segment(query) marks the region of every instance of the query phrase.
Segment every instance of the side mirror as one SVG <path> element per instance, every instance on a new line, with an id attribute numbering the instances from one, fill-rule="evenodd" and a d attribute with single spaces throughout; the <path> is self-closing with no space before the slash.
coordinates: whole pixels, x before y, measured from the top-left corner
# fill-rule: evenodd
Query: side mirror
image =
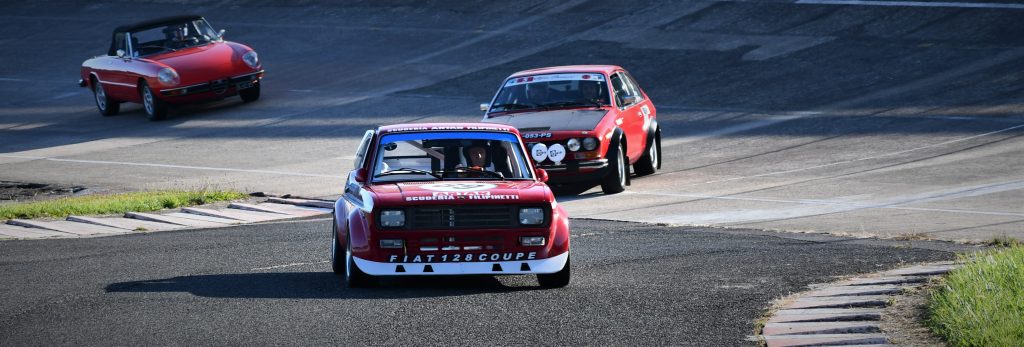
<path id="1" fill-rule="evenodd" d="M 540 182 L 547 182 L 549 179 L 548 173 L 544 169 L 540 168 L 536 168 L 535 170 L 535 174 L 537 178 Z"/>
<path id="2" fill-rule="evenodd" d="M 637 102 L 637 97 L 633 96 L 623 96 L 621 100 L 622 100 L 622 105 L 619 106 L 624 106 L 633 104 Z"/>
<path id="3" fill-rule="evenodd" d="M 480 110 L 483 111 L 487 111 L 489 108 L 489 104 L 487 103 L 481 103 L 480 106 Z"/>
<path id="4" fill-rule="evenodd" d="M 225 29 L 222 29 L 218 31 L 218 40 L 223 41 L 223 37 L 226 31 Z"/>
<path id="5" fill-rule="evenodd" d="M 126 51 L 122 49 L 118 49 L 117 51 L 116 49 L 116 56 L 120 58 L 125 58 L 126 56 Z"/>
<path id="6" fill-rule="evenodd" d="M 355 181 L 361 183 L 365 183 L 367 180 L 368 172 L 365 168 L 361 168 L 357 170 L 354 177 Z"/>

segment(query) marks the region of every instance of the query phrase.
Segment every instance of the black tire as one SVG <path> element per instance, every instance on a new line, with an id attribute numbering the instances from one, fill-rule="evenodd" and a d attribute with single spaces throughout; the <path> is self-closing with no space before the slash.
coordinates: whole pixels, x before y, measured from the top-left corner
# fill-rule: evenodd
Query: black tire
<path id="1" fill-rule="evenodd" d="M 261 83 L 255 83 L 252 87 L 240 90 L 239 93 L 240 98 L 246 103 L 255 101 L 259 99 L 260 95 L 260 87 Z"/>
<path id="2" fill-rule="evenodd" d="M 351 251 L 351 244 L 349 236 L 346 234 L 345 259 L 346 263 L 345 272 L 344 271 L 347 286 L 351 288 L 363 288 L 372 286 L 376 284 L 376 278 L 361 271 L 355 263 Z"/>
<path id="3" fill-rule="evenodd" d="M 331 263 L 333 272 L 337 275 L 345 275 L 345 269 L 344 258 L 340 258 L 336 255 L 338 255 L 339 242 L 337 235 L 337 231 L 338 233 L 336 222 L 332 223 L 332 236 L 331 259 Z"/>
<path id="4" fill-rule="evenodd" d="M 120 107 L 120 102 L 113 100 L 108 96 L 100 83 L 96 79 L 92 79 L 92 90 L 94 94 L 94 99 L 99 112 L 105 117 L 116 115 L 119 111 Z"/>
<path id="5" fill-rule="evenodd" d="M 146 82 L 142 82 L 140 89 L 140 94 L 146 114 L 148 119 L 155 121 L 163 120 L 167 117 L 168 105 L 162 100 L 154 95 L 152 91 Z"/>
<path id="6" fill-rule="evenodd" d="M 654 139 L 634 166 L 637 176 L 644 176 L 654 174 L 661 165 L 661 155 L 660 132 L 656 131 Z"/>
<path id="7" fill-rule="evenodd" d="M 620 141 L 617 145 L 618 149 L 609 162 L 609 172 L 602 182 L 601 187 L 604 194 L 615 194 L 624 191 L 628 177 L 629 172 L 628 171 L 629 165 L 625 158 L 625 148 Z"/>
<path id="8" fill-rule="evenodd" d="M 571 269 L 570 258 L 567 258 L 566 262 L 562 270 L 551 274 L 538 274 L 537 277 L 540 286 L 544 288 L 559 288 L 567 286 L 570 282 L 571 276 Z"/>

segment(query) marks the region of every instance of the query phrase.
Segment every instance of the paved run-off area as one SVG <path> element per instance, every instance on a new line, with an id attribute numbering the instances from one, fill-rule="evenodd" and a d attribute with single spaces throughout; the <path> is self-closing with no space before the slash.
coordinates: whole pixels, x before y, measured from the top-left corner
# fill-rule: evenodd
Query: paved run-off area
<path id="1" fill-rule="evenodd" d="M 533 276 L 406 279 L 384 281 L 382 288 L 347 289 L 329 269 L 329 220 L 235 226 L 230 228 L 164 232 L 100 238 L 0 242 L 0 304 L 0 345 L 147 345 L 192 344 L 293 345 L 448 344 L 457 341 L 485 344 L 561 345 L 582 343 L 604 345 L 690 345 L 715 346 L 749 344 L 756 320 L 773 299 L 806 289 L 807 284 L 830 282 L 843 275 L 878 271 L 913 262 L 950 260 L 957 249 L 946 243 L 874 241 L 827 236 L 656 226 L 611 221 L 573 220 L 573 281 L 567 289 L 541 290 Z"/>
<path id="2" fill-rule="evenodd" d="M 127 189 L 214 187 L 283 192 L 330 198 L 338 195 L 358 139 L 366 129 L 390 123 L 479 120 L 478 103 L 489 99 L 502 78 L 517 70 L 558 64 L 607 63 L 627 67 L 655 101 L 664 135 L 664 166 L 660 174 L 635 180 L 626 194 L 567 196 L 561 200 L 575 217 L 864 235 L 982 241 L 1005 235 L 1024 239 L 1024 116 L 1022 12 L 1012 6 L 970 6 L 972 2 L 905 6 L 875 6 L 843 2 L 647 1 L 625 5 L 616 1 L 520 2 L 457 1 L 422 4 L 382 1 L 326 4 L 314 0 L 293 4 L 245 1 L 214 5 L 168 2 L 0 3 L 0 30 L 19 33 L 5 38 L 0 91 L 0 179 Z M 182 11 L 204 14 L 217 27 L 227 29 L 227 38 L 252 45 L 268 70 L 261 101 L 244 105 L 237 99 L 176 110 L 166 122 L 145 121 L 138 105 L 126 106 L 122 115 L 106 119 L 97 114 L 89 91 L 74 87 L 80 62 L 107 49 L 111 29 L 124 22 Z"/>

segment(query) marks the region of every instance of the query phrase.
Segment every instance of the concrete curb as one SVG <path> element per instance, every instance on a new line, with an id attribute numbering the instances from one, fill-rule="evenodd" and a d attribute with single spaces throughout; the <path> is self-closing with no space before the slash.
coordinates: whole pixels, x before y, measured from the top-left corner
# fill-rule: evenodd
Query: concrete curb
<path id="1" fill-rule="evenodd" d="M 225 209 L 216 209 L 206 206 L 182 208 L 178 211 L 166 211 L 146 213 L 140 212 L 128 212 L 122 217 L 105 217 L 71 216 L 62 221 L 26 220 L 14 219 L 0 225 L 0 240 L 23 239 L 57 239 L 117 235 L 142 232 L 226 227 L 232 225 L 305 218 L 327 215 L 333 212 L 333 201 L 302 199 L 276 199 L 272 202 L 254 204 L 244 203 L 232 203 Z"/>
<path id="2" fill-rule="evenodd" d="M 870 274 L 822 285 L 811 285 L 813 289 L 787 298 L 778 303 L 778 307 L 758 334 L 757 339 L 769 347 L 822 345 L 890 345 L 889 339 L 879 326 L 883 310 L 895 296 L 902 295 L 906 290 L 922 286 L 929 276 L 943 275 L 957 266 L 952 262 L 937 262 L 912 266 Z"/>

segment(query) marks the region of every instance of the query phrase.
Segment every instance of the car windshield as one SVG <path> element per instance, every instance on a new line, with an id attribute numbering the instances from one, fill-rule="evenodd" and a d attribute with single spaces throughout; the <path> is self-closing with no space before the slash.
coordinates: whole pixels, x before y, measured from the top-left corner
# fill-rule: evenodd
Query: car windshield
<path id="1" fill-rule="evenodd" d="M 168 25 L 131 32 L 131 44 L 133 57 L 145 56 L 175 51 L 185 48 L 207 44 L 218 39 L 219 35 L 205 19 L 191 20 Z"/>
<path id="2" fill-rule="evenodd" d="M 376 151 L 372 178 L 374 182 L 420 181 L 445 180 L 510 180 L 533 179 L 532 172 L 523 152 L 518 137 L 509 133 L 458 131 L 456 132 L 428 132 L 389 134 L 382 137 Z"/>
<path id="3" fill-rule="evenodd" d="M 545 109 L 561 107 L 599 107 L 609 105 L 608 89 L 603 75 L 598 73 L 569 73 L 567 74 L 550 74 L 511 78 L 506 81 L 491 105 L 489 112 L 504 112 L 522 110 Z"/>

